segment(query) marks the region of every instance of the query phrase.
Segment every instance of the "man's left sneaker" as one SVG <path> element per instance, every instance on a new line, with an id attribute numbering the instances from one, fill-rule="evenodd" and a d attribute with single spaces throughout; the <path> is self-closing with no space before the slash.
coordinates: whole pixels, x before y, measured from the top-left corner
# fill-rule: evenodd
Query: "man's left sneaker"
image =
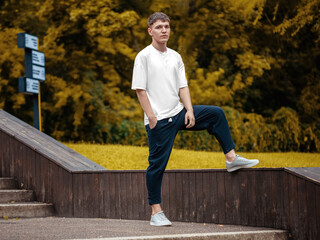
<path id="1" fill-rule="evenodd" d="M 226 162 L 227 171 L 230 172 L 232 172 L 242 168 L 249 168 L 254 166 L 258 164 L 259 162 L 259 160 L 255 159 L 247 159 L 237 154 L 233 162 L 231 163 L 227 161 Z"/>

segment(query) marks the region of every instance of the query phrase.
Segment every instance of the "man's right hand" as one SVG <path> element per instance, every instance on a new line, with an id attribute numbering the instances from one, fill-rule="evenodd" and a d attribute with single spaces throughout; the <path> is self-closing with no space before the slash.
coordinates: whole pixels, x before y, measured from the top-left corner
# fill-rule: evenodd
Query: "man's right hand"
<path id="1" fill-rule="evenodd" d="M 153 117 L 148 118 L 149 122 L 149 126 L 151 130 L 152 129 L 157 125 L 157 119 L 154 115 Z"/>
<path id="2" fill-rule="evenodd" d="M 152 129 L 156 126 L 157 122 L 157 119 L 154 113 L 153 112 L 149 99 L 145 90 L 141 89 L 137 89 L 136 92 L 141 106 L 147 116 L 148 116 L 149 124 L 150 129 Z"/>

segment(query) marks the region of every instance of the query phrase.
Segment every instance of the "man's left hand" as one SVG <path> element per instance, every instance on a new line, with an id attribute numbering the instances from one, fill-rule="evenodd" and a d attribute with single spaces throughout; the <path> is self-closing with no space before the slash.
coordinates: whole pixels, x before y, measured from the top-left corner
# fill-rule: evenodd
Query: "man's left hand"
<path id="1" fill-rule="evenodd" d="M 193 110 L 187 110 L 186 114 L 185 115 L 185 122 L 186 128 L 192 128 L 195 124 L 195 119 L 194 115 Z"/>

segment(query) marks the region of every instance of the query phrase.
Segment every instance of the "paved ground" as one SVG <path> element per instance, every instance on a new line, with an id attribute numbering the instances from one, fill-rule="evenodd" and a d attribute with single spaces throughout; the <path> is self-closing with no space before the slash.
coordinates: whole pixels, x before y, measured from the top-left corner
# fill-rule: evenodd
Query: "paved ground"
<path id="1" fill-rule="evenodd" d="M 258 228 L 238 226 L 209 224 L 173 222 L 173 227 L 154 227 L 150 226 L 148 221 L 103 219 L 91 218 L 69 218 L 47 217 L 49 218 L 18 219 L 0 220 L 0 239 L 4 240 L 8 239 L 12 240 L 21 239 L 43 239 L 47 240 L 52 239 L 82 239 L 105 238 L 109 238 L 122 237 L 122 239 L 128 239 L 128 237 L 139 236 L 152 236 L 169 235 L 203 233 L 230 232 L 268 230 L 267 228 Z"/>

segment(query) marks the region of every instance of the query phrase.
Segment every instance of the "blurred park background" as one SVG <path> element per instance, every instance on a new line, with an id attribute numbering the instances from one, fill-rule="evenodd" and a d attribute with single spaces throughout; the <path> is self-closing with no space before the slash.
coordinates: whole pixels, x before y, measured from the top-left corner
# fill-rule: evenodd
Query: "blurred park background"
<path id="1" fill-rule="evenodd" d="M 18 92 L 18 77 L 24 76 L 24 51 L 17 48 L 17 33 L 26 32 L 39 37 L 40 49 L 46 56 L 46 81 L 41 84 L 42 102 L 42 126 L 45 133 L 63 142 L 83 142 L 146 146 L 147 138 L 143 122 L 143 114 L 135 93 L 131 88 L 132 68 L 136 54 L 152 41 L 147 33 L 147 18 L 153 12 L 162 11 L 170 16 L 172 33 L 168 46 L 180 53 L 184 61 L 193 103 L 223 106 L 230 126 L 231 133 L 239 151 L 254 152 L 275 152 L 279 151 L 320 152 L 320 15 L 320 0 L 173 0 L 169 1 L 145 0 L 0 0 L 0 108 L 33 125 L 33 114 L 32 97 Z M 194 150 L 221 151 L 219 144 L 207 132 L 180 132 L 175 141 L 175 148 Z"/>

